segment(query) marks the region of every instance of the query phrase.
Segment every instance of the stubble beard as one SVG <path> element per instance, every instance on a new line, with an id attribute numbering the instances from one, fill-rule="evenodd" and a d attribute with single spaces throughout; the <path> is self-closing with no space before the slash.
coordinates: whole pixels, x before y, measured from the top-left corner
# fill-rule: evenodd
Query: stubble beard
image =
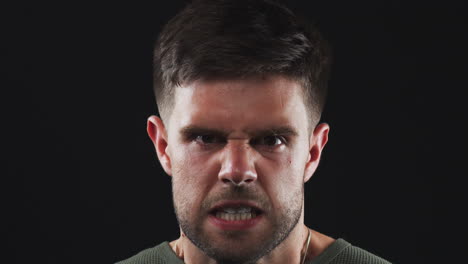
<path id="1" fill-rule="evenodd" d="M 255 264 L 261 258 L 269 253 L 285 240 L 298 223 L 301 216 L 304 194 L 302 186 L 291 195 L 292 199 L 284 203 L 282 210 L 275 219 L 269 218 L 272 232 L 269 234 L 264 234 L 263 237 L 257 236 L 258 243 L 249 247 L 250 250 L 246 250 L 239 252 L 234 245 L 230 245 L 229 240 L 234 242 L 239 235 L 238 231 L 225 231 L 223 234 L 228 242 L 221 244 L 225 247 L 219 248 L 220 243 L 213 241 L 202 228 L 202 224 L 205 216 L 197 214 L 197 218 L 190 217 L 191 212 L 188 205 L 191 201 L 176 201 L 176 194 L 173 192 L 173 197 L 175 212 L 179 225 L 186 236 L 191 242 L 208 256 L 213 259 L 219 264 Z M 258 195 L 244 188 L 235 188 L 230 192 L 226 192 L 219 196 L 210 200 L 243 198 L 258 201 L 265 206 L 271 208 L 270 203 L 265 199 L 259 198 Z M 212 204 L 210 202 L 205 204 Z"/>

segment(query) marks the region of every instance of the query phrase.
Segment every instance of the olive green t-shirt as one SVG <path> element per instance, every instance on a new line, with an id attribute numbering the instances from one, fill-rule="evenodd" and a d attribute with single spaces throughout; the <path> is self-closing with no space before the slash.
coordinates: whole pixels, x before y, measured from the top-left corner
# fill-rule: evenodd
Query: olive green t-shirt
<path id="1" fill-rule="evenodd" d="M 341 238 L 333 242 L 329 247 L 313 260 L 306 262 L 308 264 L 388 264 L 391 263 L 373 254 L 358 247 L 352 245 L 348 242 Z M 155 247 L 147 249 L 128 259 L 117 263 L 118 264 L 185 264 L 182 260 L 177 257 L 170 247 L 168 242 L 164 242 Z"/>

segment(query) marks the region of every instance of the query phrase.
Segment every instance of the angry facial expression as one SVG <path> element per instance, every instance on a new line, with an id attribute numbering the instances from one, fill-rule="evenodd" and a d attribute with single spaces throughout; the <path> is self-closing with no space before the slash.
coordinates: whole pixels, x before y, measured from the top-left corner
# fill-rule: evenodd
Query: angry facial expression
<path id="1" fill-rule="evenodd" d="M 225 81 L 198 81 L 186 86 L 176 88 L 174 109 L 165 127 L 161 121 L 157 131 L 165 143 L 155 143 L 160 160 L 166 172 L 172 176 L 173 197 L 176 214 L 181 228 L 189 240 L 209 256 L 221 263 L 245 263 L 255 261 L 268 253 L 283 241 L 297 224 L 302 215 L 303 197 L 303 185 L 312 175 L 316 167 L 313 151 L 314 138 L 308 129 L 308 113 L 303 102 L 301 87 L 297 82 L 280 77 L 271 77 Z"/>

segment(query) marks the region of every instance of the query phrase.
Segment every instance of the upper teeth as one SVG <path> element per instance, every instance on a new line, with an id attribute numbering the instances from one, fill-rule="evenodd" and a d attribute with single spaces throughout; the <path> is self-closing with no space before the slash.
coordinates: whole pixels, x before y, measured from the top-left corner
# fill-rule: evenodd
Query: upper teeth
<path id="1" fill-rule="evenodd" d="M 225 211 L 223 212 L 233 214 L 240 213 L 250 213 L 252 210 L 252 208 L 248 207 L 236 207 L 238 208 L 226 207 L 228 208 L 223 208 L 222 211 Z"/>

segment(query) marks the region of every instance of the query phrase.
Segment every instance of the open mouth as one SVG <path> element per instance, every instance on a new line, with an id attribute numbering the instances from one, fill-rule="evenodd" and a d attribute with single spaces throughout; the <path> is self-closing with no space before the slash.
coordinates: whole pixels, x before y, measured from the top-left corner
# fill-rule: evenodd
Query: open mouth
<path id="1" fill-rule="evenodd" d="M 226 221 L 242 221 L 254 219 L 262 214 L 261 210 L 255 207 L 243 204 L 225 204 L 216 207 L 209 213 L 219 219 Z"/>

